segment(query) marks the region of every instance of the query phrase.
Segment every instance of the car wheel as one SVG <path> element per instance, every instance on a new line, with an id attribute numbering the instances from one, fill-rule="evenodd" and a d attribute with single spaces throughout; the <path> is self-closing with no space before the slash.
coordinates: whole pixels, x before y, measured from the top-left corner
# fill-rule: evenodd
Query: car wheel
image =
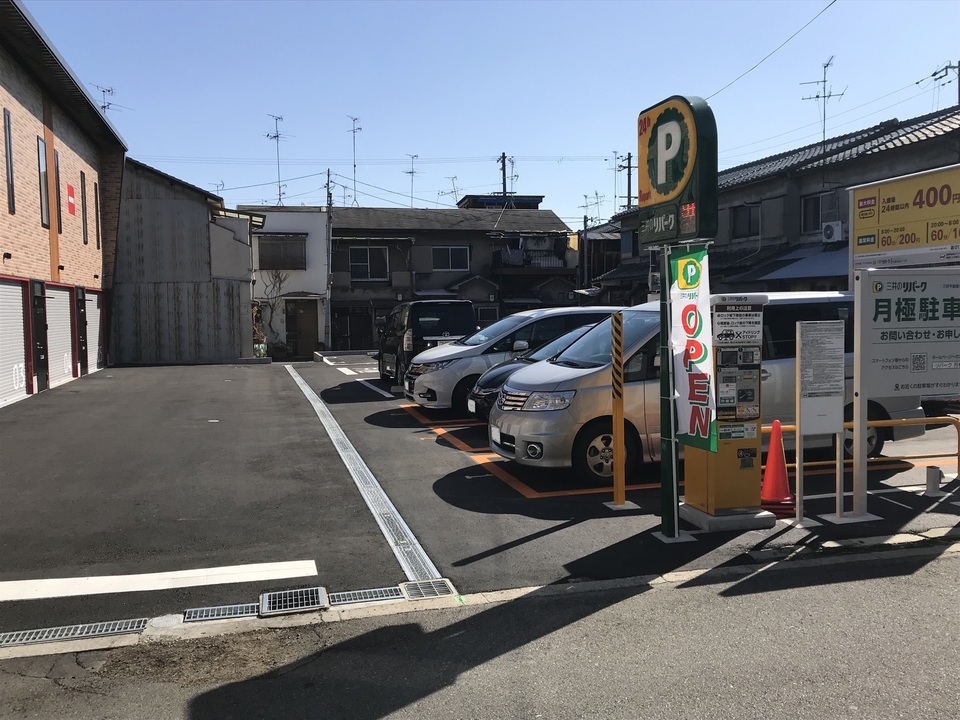
<path id="1" fill-rule="evenodd" d="M 577 474 L 583 480 L 595 483 L 612 484 L 614 476 L 612 418 L 594 420 L 584 426 L 578 434 L 573 445 L 572 463 Z M 626 474 L 628 478 L 635 473 L 639 454 L 639 441 L 628 426 L 624 441 L 626 453 L 625 464 Z"/>
<path id="2" fill-rule="evenodd" d="M 867 426 L 866 430 L 867 456 L 871 458 L 880 456 L 884 446 L 885 440 L 884 428 Z M 854 448 L 854 430 L 845 428 L 843 435 L 843 453 L 845 459 L 852 459 Z M 877 405 L 868 402 L 868 420 L 875 420 L 888 419 L 885 412 Z M 853 419 L 853 405 L 848 405 L 844 412 L 844 421 L 850 423 Z"/>
<path id="3" fill-rule="evenodd" d="M 455 410 L 467 414 L 467 399 L 471 389 L 473 388 L 479 378 L 478 374 L 460 380 L 453 391 L 451 399 L 451 407 Z"/>

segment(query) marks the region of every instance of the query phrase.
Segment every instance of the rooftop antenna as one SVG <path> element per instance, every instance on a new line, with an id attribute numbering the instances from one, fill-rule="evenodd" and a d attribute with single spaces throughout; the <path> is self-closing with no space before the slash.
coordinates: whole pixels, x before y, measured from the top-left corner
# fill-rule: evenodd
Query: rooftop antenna
<path id="1" fill-rule="evenodd" d="M 411 169 L 408 171 L 402 171 L 406 174 L 409 174 L 411 177 L 411 194 L 410 207 L 413 208 L 414 190 L 414 176 L 419 172 L 414 169 L 414 161 L 418 158 L 418 154 L 407 154 L 411 161 Z"/>
<path id="2" fill-rule="evenodd" d="M 358 206 L 356 190 L 356 136 L 362 129 L 359 124 L 360 119 L 358 117 L 348 116 L 353 124 L 352 129 L 347 131 L 352 133 L 353 139 L 353 202 L 355 206 Z"/>
<path id="3" fill-rule="evenodd" d="M 268 115 L 274 119 L 275 123 L 275 129 L 274 133 L 266 133 L 266 138 L 275 141 L 276 145 L 277 165 L 277 180 L 278 186 L 277 205 L 282 206 L 283 187 L 281 183 L 279 144 L 283 135 L 279 130 L 279 122 L 284 121 L 282 116 L 273 115 L 268 113 Z"/>
<path id="4" fill-rule="evenodd" d="M 825 144 L 826 132 L 826 123 L 827 103 L 829 99 L 835 96 L 831 89 L 827 91 L 827 70 L 833 63 L 835 56 L 831 56 L 822 66 L 823 70 L 823 76 L 822 80 L 799 83 L 802 85 L 813 84 L 822 86 L 816 95 L 802 98 L 804 100 L 809 100 L 813 99 L 818 101 L 823 100 L 822 113 L 822 143 Z M 837 95 L 838 100 L 846 93 L 846 89 Z"/>
<path id="5" fill-rule="evenodd" d="M 594 195 L 594 204 L 596 208 L 596 217 L 599 218 L 601 209 L 602 202 L 604 201 L 605 197 L 601 195 L 595 190 Z"/>
<path id="6" fill-rule="evenodd" d="M 225 184 L 222 180 L 220 181 L 215 183 L 211 183 L 215 188 L 218 194 L 225 186 Z"/>
<path id="7" fill-rule="evenodd" d="M 102 97 L 102 101 L 100 106 L 101 112 L 105 115 L 107 110 L 112 108 L 127 109 L 133 109 L 114 103 L 110 102 L 106 99 L 108 95 L 112 97 L 115 93 L 115 89 L 112 87 L 105 87 L 94 84 L 93 86 L 97 88 L 100 92 Z"/>
<path id="8" fill-rule="evenodd" d="M 450 177 L 446 177 L 446 179 L 451 181 L 452 185 L 452 191 L 438 191 L 438 205 L 440 197 L 449 195 L 453 197 L 455 204 L 459 197 L 459 190 L 456 183 L 457 176 Z"/>
<path id="9" fill-rule="evenodd" d="M 512 196 L 515 191 L 514 183 L 518 179 L 518 175 L 515 172 L 515 158 L 512 156 L 507 159 L 510 165 L 510 192 Z M 513 206 L 513 201 L 511 198 L 511 206 Z"/>

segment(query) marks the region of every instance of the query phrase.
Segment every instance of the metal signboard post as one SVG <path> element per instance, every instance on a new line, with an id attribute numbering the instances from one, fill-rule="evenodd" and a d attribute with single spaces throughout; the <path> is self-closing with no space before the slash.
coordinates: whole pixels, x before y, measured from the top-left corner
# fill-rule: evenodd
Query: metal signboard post
<path id="1" fill-rule="evenodd" d="M 661 282 L 667 283 L 671 264 L 671 245 L 686 241 L 704 243 L 716 235 L 718 223 L 717 158 L 717 139 L 716 124 L 712 111 L 701 98 L 674 96 L 642 112 L 638 117 L 638 175 L 639 243 L 645 247 L 659 246 L 661 253 Z M 679 531 L 678 505 L 679 501 L 672 364 L 670 291 L 665 286 L 661 292 L 661 452 L 662 532 L 656 535 L 667 542 L 685 539 Z"/>
<path id="2" fill-rule="evenodd" d="M 866 518 L 867 483 L 866 440 L 867 406 L 869 397 L 878 396 L 951 394 L 960 392 L 960 272 L 955 268 L 860 269 L 854 273 L 855 305 L 854 450 L 853 514 Z"/>
<path id="3" fill-rule="evenodd" d="M 796 515 L 791 524 L 801 527 L 815 527 L 821 524 L 804 516 L 803 435 L 833 434 L 837 436 L 838 456 L 837 476 L 838 514 L 842 513 L 843 484 L 842 441 L 845 380 L 844 321 L 797 322 L 796 327 Z"/>

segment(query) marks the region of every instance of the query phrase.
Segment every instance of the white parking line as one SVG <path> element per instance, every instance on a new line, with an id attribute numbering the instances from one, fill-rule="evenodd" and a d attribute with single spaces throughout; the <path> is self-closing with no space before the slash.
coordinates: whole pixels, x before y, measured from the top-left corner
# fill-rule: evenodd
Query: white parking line
<path id="1" fill-rule="evenodd" d="M 354 371 L 348 368 L 338 368 L 339 371 L 345 374 L 350 375 L 355 375 L 358 374 Z"/>
<path id="2" fill-rule="evenodd" d="M 287 364 L 286 369 L 311 404 L 379 527 L 395 555 L 409 581 L 415 581 L 441 578 L 440 573 L 378 482 L 325 404 L 292 366 Z"/>
<path id="3" fill-rule="evenodd" d="M 379 388 L 367 381 L 363 380 L 359 380 L 358 382 L 363 385 L 380 394 L 385 397 L 392 399 L 394 398 L 394 395 Z"/>
<path id="4" fill-rule="evenodd" d="M 313 560 L 228 566 L 143 574 L 29 580 L 0 582 L 0 601 L 23 600 L 113 593 L 134 592 L 213 585 L 228 584 L 315 576 L 319 573 Z"/>

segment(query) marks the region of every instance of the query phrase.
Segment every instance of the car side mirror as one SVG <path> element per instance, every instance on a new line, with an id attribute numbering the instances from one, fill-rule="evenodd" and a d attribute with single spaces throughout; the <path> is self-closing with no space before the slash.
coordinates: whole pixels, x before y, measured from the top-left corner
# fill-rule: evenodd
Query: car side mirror
<path id="1" fill-rule="evenodd" d="M 522 340 L 516 340 L 513 345 L 513 352 L 518 353 L 526 351 L 529 349 L 529 342 Z"/>

